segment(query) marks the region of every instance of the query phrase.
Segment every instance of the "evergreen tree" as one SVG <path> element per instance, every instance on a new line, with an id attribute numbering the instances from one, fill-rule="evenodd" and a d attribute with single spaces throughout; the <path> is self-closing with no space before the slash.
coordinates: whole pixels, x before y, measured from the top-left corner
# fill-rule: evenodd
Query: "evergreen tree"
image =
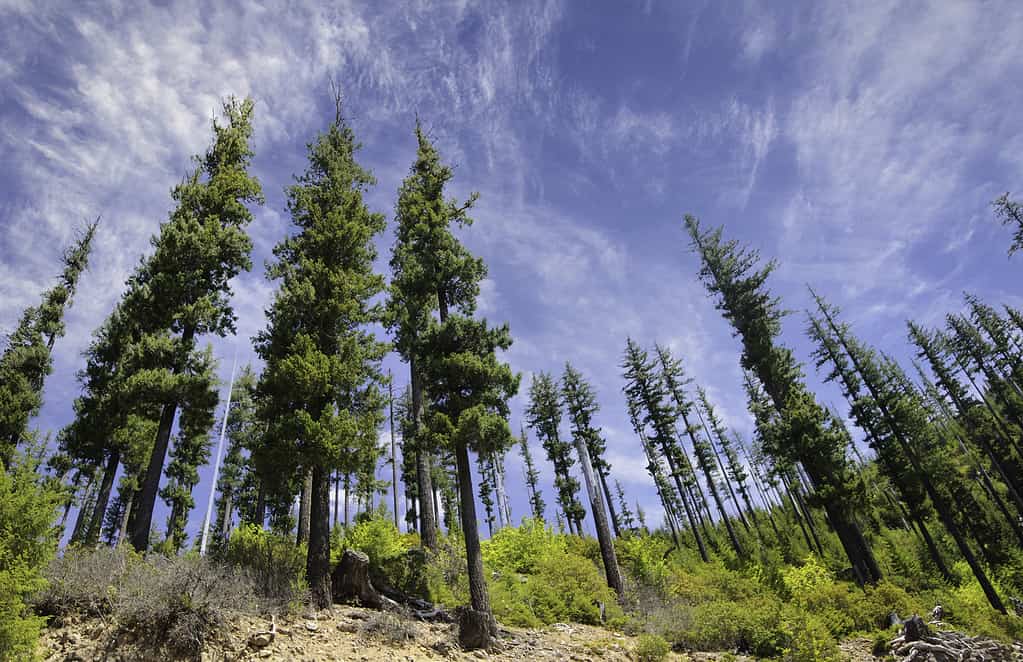
<path id="1" fill-rule="evenodd" d="M 549 374 L 542 372 L 534 374 L 529 391 L 530 402 L 526 410 L 527 424 L 536 432 L 554 469 L 558 504 L 567 521 L 570 532 L 574 534 L 581 534 L 585 510 L 577 497 L 580 487 L 579 483 L 568 471 L 574 463 L 571 454 L 571 444 L 561 439 L 559 429 L 562 418 L 561 402 L 556 382 Z"/>
<path id="2" fill-rule="evenodd" d="M 750 528 L 736 494 L 736 490 L 733 486 L 734 481 L 738 486 L 739 492 L 743 494 L 745 503 L 749 505 L 749 496 L 746 491 L 745 484 L 746 475 L 743 469 L 726 431 L 707 395 L 703 387 L 697 387 L 697 393 L 699 405 L 697 411 L 700 415 L 702 425 L 707 435 L 710 447 L 714 454 L 723 478 L 722 482 L 728 491 L 738 517 L 748 532 Z M 727 468 L 720 454 L 724 453 L 728 463 Z"/>
<path id="3" fill-rule="evenodd" d="M 197 167 L 171 193 L 177 206 L 152 241 L 155 250 L 130 279 L 125 313 L 147 334 L 172 332 L 177 345 L 176 358 L 168 367 L 173 376 L 184 373 L 197 336 L 212 333 L 223 336 L 234 331 L 234 314 L 230 304 L 230 280 L 242 271 L 250 269 L 251 241 L 245 231 L 253 216 L 246 204 L 263 202 L 260 183 L 247 172 L 253 155 L 249 144 L 252 133 L 251 119 L 254 105 L 250 98 L 240 102 L 231 98 L 223 106 L 225 124 L 213 121 L 214 143 L 206 154 L 196 159 Z M 142 552 L 148 548 L 153 512 L 180 397 L 173 388 L 164 403 L 157 434 L 141 487 L 131 537 L 132 547 Z"/>
<path id="4" fill-rule="evenodd" d="M 666 347 L 659 345 L 654 345 L 661 368 L 661 378 L 674 404 L 675 415 L 681 419 L 684 431 L 691 441 L 698 464 L 704 475 L 705 481 L 724 524 L 732 546 L 737 555 L 741 558 L 745 556 L 745 551 L 733 527 L 722 499 L 719 493 L 714 454 L 708 438 L 698 434 L 699 430 L 690 420 L 695 412 L 695 406 L 686 393 L 685 386 L 692 381 L 686 374 L 681 360 L 674 357 Z"/>
<path id="5" fill-rule="evenodd" d="M 616 494 L 618 498 L 621 517 L 621 523 L 625 530 L 630 531 L 634 529 L 635 525 L 633 514 L 629 507 L 625 497 L 624 491 L 618 480 L 615 481 Z"/>
<path id="6" fill-rule="evenodd" d="M 421 372 L 425 394 L 430 397 L 429 428 L 433 445 L 446 444 L 453 452 L 457 474 L 458 509 L 466 550 L 470 603 L 460 620 L 460 641 L 466 648 L 487 647 L 496 630 L 483 571 L 469 452 L 486 455 L 499 452 L 513 443 L 507 421 L 507 400 L 518 390 L 518 377 L 497 358 L 497 350 L 505 350 L 512 344 L 507 326 L 489 327 L 486 321 L 474 319 L 480 281 L 487 273 L 483 262 L 471 254 L 452 234 L 452 225 L 467 226 L 472 222 L 468 212 L 476 198 L 475 194 L 463 205 L 444 197 L 444 188 L 453 176 L 451 169 L 441 163 L 436 150 L 417 125 L 418 159 L 399 196 L 399 230 L 391 267 L 397 266 L 391 289 L 404 294 L 403 323 L 419 331 L 425 320 L 427 328 L 416 335 L 411 347 L 400 341 L 409 357 L 418 362 L 412 371 L 415 379 Z M 435 300 L 438 317 L 430 315 Z"/>
<path id="7" fill-rule="evenodd" d="M 992 202 L 992 206 L 995 212 L 996 219 L 1004 225 L 1015 226 L 1013 240 L 1008 251 L 1009 256 L 1012 256 L 1015 252 L 1023 247 L 1023 204 L 1009 198 L 1009 193 L 1007 192 L 997 198 Z"/>
<path id="8" fill-rule="evenodd" d="M 258 446 L 258 439 L 261 433 L 255 398 L 257 376 L 250 365 L 245 365 L 235 380 L 230 398 L 231 408 L 225 414 L 227 418 L 225 430 L 227 447 L 216 486 L 217 498 L 215 505 L 216 517 L 213 530 L 213 539 L 216 545 L 226 542 L 231 530 L 234 512 L 244 500 L 243 492 L 246 485 L 246 474 L 252 473 L 243 450 Z"/>
<path id="9" fill-rule="evenodd" d="M 98 221 L 86 225 L 72 245 L 63 253 L 62 260 L 64 267 L 56 285 L 44 293 L 39 306 L 30 307 L 24 311 L 17 327 L 8 338 L 0 359 L 0 465 L 9 465 L 15 449 L 28 431 L 29 420 L 41 409 L 44 379 L 52 372 L 52 350 L 56 340 L 65 334 L 63 318 L 73 299 L 81 273 L 87 268 L 91 247 Z"/>
<path id="10" fill-rule="evenodd" d="M 419 495 L 431 495 L 434 491 L 431 481 L 431 448 L 425 444 L 429 435 L 420 432 L 424 407 L 421 368 L 424 338 L 436 309 L 444 319 L 449 307 L 456 307 L 476 298 L 485 269 L 482 261 L 472 256 L 451 233 L 451 226 L 469 226 L 473 220 L 467 214 L 476 198 L 475 194 L 463 205 L 444 198 L 444 188 L 453 176 L 452 170 L 441 162 L 439 153 L 426 136 L 417 120 L 415 131 L 418 144 L 416 160 L 400 188 L 396 208 L 396 237 L 390 262 L 392 273 L 386 319 L 387 325 L 394 335 L 396 350 L 409 365 L 412 396 L 413 426 L 405 440 L 406 449 L 415 452 Z M 425 547 L 436 550 L 437 513 L 431 500 L 422 498 L 419 505 L 420 534 Z"/>
<path id="11" fill-rule="evenodd" d="M 857 484 L 844 450 L 845 444 L 840 422 L 833 420 L 816 401 L 803 382 L 802 370 L 791 351 L 777 343 L 784 313 L 777 299 L 770 295 L 764 284 L 776 265 L 772 261 L 762 266 L 758 252 L 741 247 L 736 241 L 723 241 L 720 229 L 703 232 L 694 216 L 686 216 L 685 223 L 694 248 L 701 260 L 700 277 L 743 343 L 741 366 L 756 373 L 778 413 L 778 434 L 770 435 L 765 451 L 787 463 L 800 463 L 807 473 L 850 562 L 859 583 L 873 583 L 881 579 L 881 573 L 869 545 L 856 521 L 856 513 L 862 507 L 865 496 L 857 492 Z"/>
<path id="12" fill-rule="evenodd" d="M 567 362 L 561 385 L 563 403 L 568 416 L 590 503 L 608 585 L 614 590 L 620 599 L 624 596 L 624 587 L 604 504 L 604 497 L 608 495 L 605 483 L 603 494 L 597 486 L 590 454 L 591 449 L 603 446 L 599 431 L 594 426 L 593 417 L 599 408 L 592 386 Z"/>
<path id="13" fill-rule="evenodd" d="M 1005 609 L 982 567 L 967 543 L 952 512 L 952 503 L 958 503 L 960 509 L 969 496 L 965 491 L 954 489 L 958 481 L 952 480 L 953 498 L 949 499 L 936 480 L 951 477 L 955 472 L 949 461 L 949 453 L 941 445 L 927 419 L 925 411 L 913 394 L 896 389 L 899 381 L 893 378 L 896 367 L 889 363 L 884 367 L 872 353 L 855 340 L 844 325 L 838 323 L 835 310 L 814 293 L 820 314 L 861 380 L 886 430 L 896 441 L 904 457 L 923 486 L 939 517 L 980 584 L 992 607 L 1004 613 Z M 865 419 L 865 426 L 876 430 L 874 419 Z"/>
<path id="14" fill-rule="evenodd" d="M 256 337 L 256 348 L 266 365 L 258 386 L 262 420 L 268 421 L 267 441 L 256 450 L 273 457 L 282 473 L 293 475 L 311 474 L 309 540 L 306 573 L 314 604 L 323 609 L 331 603 L 329 531 L 329 480 L 334 468 L 363 448 L 377 446 L 376 433 L 383 421 L 382 373 L 380 365 L 387 346 L 377 341 L 369 326 L 381 319 L 381 310 L 372 300 L 385 289 L 383 278 L 372 270 L 377 253 L 373 241 L 385 228 L 384 216 L 370 212 L 362 200 L 374 178 L 354 160 L 359 146 L 336 98 L 336 116 L 330 127 L 308 146 L 309 167 L 286 191 L 289 211 L 298 232 L 274 247 L 275 262 L 268 267 L 268 277 L 281 283 L 268 313 L 269 327 Z"/>
<path id="15" fill-rule="evenodd" d="M 677 512 L 676 503 L 680 501 L 689 522 L 690 528 L 703 561 L 708 562 L 709 558 L 704 541 L 699 532 L 696 511 L 688 496 L 689 489 L 695 482 L 695 476 L 677 437 L 677 409 L 668 402 L 667 387 L 647 354 L 630 337 L 628 341 L 622 366 L 626 383 L 624 390 L 634 427 L 644 443 L 649 442 L 650 446 L 647 450 L 648 468 L 656 483 L 664 481 L 658 488 L 670 524 L 672 513 Z M 673 491 L 664 478 L 659 477 L 657 451 L 662 455 L 667 464 L 677 492 L 672 496 Z"/>
<path id="16" fill-rule="evenodd" d="M 524 464 L 524 478 L 526 483 L 532 517 L 541 523 L 545 518 L 544 513 L 546 505 L 539 488 L 539 471 L 535 465 L 530 451 L 528 438 L 524 428 L 520 432 L 520 446 Z"/>

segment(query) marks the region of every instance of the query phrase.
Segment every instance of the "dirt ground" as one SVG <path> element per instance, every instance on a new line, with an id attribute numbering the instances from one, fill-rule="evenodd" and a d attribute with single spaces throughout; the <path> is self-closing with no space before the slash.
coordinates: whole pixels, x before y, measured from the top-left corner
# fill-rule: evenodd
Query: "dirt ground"
<path id="1" fill-rule="evenodd" d="M 267 644 L 270 619 L 250 616 L 238 616 L 206 647 L 200 658 L 203 662 L 237 662 L 255 660 L 274 660 L 300 662 L 388 662 L 478 660 L 556 660 L 567 662 L 636 660 L 636 638 L 593 626 L 559 623 L 543 629 L 502 628 L 499 646 L 493 651 L 462 651 L 457 644 L 455 626 L 441 623 L 428 623 L 356 607 L 337 606 L 320 612 L 275 619 L 276 632 Z M 87 619 L 48 629 L 42 639 L 40 653 L 46 662 L 168 662 L 174 657 L 141 645 L 131 633 L 118 632 L 114 624 L 98 619 Z M 713 660 L 748 661 L 752 658 L 721 653 L 671 654 L 665 659 L 709 662 Z M 870 654 L 870 641 L 843 642 L 842 649 L 848 660 L 867 662 L 875 659 Z"/>

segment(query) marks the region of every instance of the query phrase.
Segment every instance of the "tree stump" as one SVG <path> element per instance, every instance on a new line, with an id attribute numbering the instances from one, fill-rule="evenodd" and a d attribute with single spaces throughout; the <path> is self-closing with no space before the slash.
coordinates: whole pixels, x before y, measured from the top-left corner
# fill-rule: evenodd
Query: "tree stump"
<path id="1" fill-rule="evenodd" d="M 345 550 L 341 559 L 332 574 L 332 598 L 335 603 L 349 603 L 355 601 L 361 606 L 377 609 L 382 609 L 384 602 L 381 595 L 375 588 L 369 578 L 369 559 L 365 553 L 353 550 Z"/>
<path id="2" fill-rule="evenodd" d="M 930 632 L 924 620 L 918 615 L 915 614 L 904 622 L 904 641 L 909 642 L 921 640 L 930 634 Z"/>
<path id="3" fill-rule="evenodd" d="M 488 614 L 466 607 L 460 610 L 458 621 L 459 627 L 459 642 L 464 650 L 489 649 L 491 642 L 491 619 Z"/>

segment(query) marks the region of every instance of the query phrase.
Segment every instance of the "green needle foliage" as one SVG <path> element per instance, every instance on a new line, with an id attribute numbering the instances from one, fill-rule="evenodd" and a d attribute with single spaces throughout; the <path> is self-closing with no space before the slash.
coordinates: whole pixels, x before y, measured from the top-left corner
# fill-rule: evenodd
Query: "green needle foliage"
<path id="1" fill-rule="evenodd" d="M 685 224 L 694 250 L 701 259 L 700 277 L 741 340 L 743 347 L 741 366 L 756 374 L 777 411 L 776 433 L 764 437 L 764 451 L 783 464 L 802 464 L 815 489 L 815 497 L 822 504 L 860 583 L 873 583 L 881 579 L 881 573 L 870 547 L 856 521 L 856 515 L 863 507 L 864 500 L 845 452 L 845 434 L 840 422 L 833 419 L 816 401 L 804 384 L 801 367 L 790 350 L 777 342 L 784 310 L 764 285 L 776 265 L 773 261 L 761 266 L 759 252 L 742 247 L 735 241 L 723 241 L 721 228 L 704 232 L 694 217 L 686 215 Z"/>
<path id="2" fill-rule="evenodd" d="M 52 372 L 52 351 L 55 341 L 66 333 L 63 319 L 67 309 L 71 306 L 80 276 L 87 267 L 91 247 L 98 221 L 86 225 L 76 240 L 65 252 L 62 259 L 64 267 L 56 285 L 44 293 L 40 305 L 25 310 L 15 330 L 8 338 L 0 359 L 0 463 L 9 464 L 16 447 L 27 433 L 30 419 L 38 413 L 42 405 L 43 380 Z"/>
<path id="3" fill-rule="evenodd" d="M 571 453 L 572 447 L 570 443 L 561 439 L 559 429 L 562 418 L 562 408 L 557 384 L 551 375 L 541 371 L 533 376 L 529 391 L 529 405 L 526 411 L 526 421 L 538 436 L 554 469 L 558 504 L 567 521 L 571 533 L 581 533 L 581 525 L 585 515 L 585 509 L 578 499 L 580 484 L 568 471 L 574 463 Z"/>
<path id="4" fill-rule="evenodd" d="M 204 156 L 196 157 L 197 166 L 171 193 L 177 205 L 152 241 L 154 253 L 142 263 L 130 279 L 124 310 L 145 335 L 170 333 L 176 344 L 175 360 L 165 366 L 171 379 L 186 372 L 196 337 L 210 332 L 222 336 L 235 331 L 235 318 L 231 303 L 230 279 L 251 268 L 252 242 L 245 230 L 253 218 L 248 205 L 263 203 L 261 185 L 248 171 L 253 155 L 251 148 L 253 101 L 230 98 L 223 104 L 223 123 L 213 120 L 214 142 Z M 183 397 L 182 389 L 170 389 L 160 417 L 159 426 L 141 488 L 131 539 L 134 549 L 144 551 L 148 548 L 154 508 L 177 408 Z"/>
<path id="5" fill-rule="evenodd" d="M 280 242 L 273 251 L 277 261 L 268 267 L 268 277 L 281 283 L 268 313 L 269 326 L 256 337 L 256 349 L 267 365 L 259 381 L 260 416 L 269 425 L 263 444 L 254 450 L 264 466 L 275 466 L 284 477 L 312 474 L 310 525 L 306 574 L 314 603 L 321 608 L 331 604 L 329 537 L 329 490 L 332 470 L 352 471 L 351 461 L 376 456 L 359 451 L 376 447 L 376 433 L 383 420 L 384 395 L 381 389 L 385 379 L 380 364 L 388 346 L 376 340 L 370 326 L 381 320 L 381 307 L 373 301 L 384 289 L 384 279 L 372 269 L 377 254 L 373 240 L 386 228 L 383 215 L 370 212 L 362 199 L 375 179 L 354 160 L 360 146 L 349 124 L 343 119 L 339 97 L 334 123 L 309 146 L 309 167 L 287 191 L 288 208 L 298 233 Z"/>

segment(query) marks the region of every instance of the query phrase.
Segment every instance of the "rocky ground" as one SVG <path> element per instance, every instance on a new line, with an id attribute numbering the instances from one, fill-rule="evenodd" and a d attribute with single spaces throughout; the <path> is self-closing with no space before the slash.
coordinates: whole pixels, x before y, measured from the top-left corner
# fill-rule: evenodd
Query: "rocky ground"
<path id="1" fill-rule="evenodd" d="M 339 605 L 321 612 L 270 619 L 246 615 L 238 616 L 207 645 L 201 656 L 201 662 L 237 662 L 255 660 L 285 660 L 297 662 L 383 662 L 478 660 L 557 660 L 565 662 L 636 660 L 637 638 L 596 627 L 574 624 L 558 624 L 542 629 L 503 628 L 499 648 L 491 651 L 462 651 L 457 644 L 455 626 L 443 623 L 428 623 L 386 612 Z M 113 623 L 95 618 L 68 621 L 61 627 L 47 630 L 41 642 L 40 655 L 47 662 L 169 662 L 175 658 L 164 651 L 157 651 L 137 640 L 133 633 L 120 631 Z M 839 644 L 843 659 L 859 662 L 873 662 L 870 639 L 852 639 Z M 666 659 L 673 660 L 749 662 L 752 658 L 725 653 L 672 654 Z"/>
<path id="2" fill-rule="evenodd" d="M 454 625 L 422 622 L 389 613 L 345 606 L 336 606 L 320 612 L 271 620 L 250 616 L 239 616 L 203 651 L 202 662 L 264 660 L 286 660 L 298 662 L 354 661 L 361 662 L 389 662 L 493 659 L 498 660 L 561 660 L 566 662 L 635 660 L 636 638 L 595 627 L 573 624 L 558 624 L 542 629 L 503 628 L 499 649 L 488 652 L 459 650 Z M 115 625 L 98 619 L 87 619 L 47 630 L 41 643 L 41 655 L 48 662 L 90 662 L 94 660 L 110 662 L 169 662 L 170 656 L 142 645 L 129 633 L 119 632 Z M 704 654 L 691 658 L 673 654 L 668 659 L 717 660 L 717 655 Z"/>

